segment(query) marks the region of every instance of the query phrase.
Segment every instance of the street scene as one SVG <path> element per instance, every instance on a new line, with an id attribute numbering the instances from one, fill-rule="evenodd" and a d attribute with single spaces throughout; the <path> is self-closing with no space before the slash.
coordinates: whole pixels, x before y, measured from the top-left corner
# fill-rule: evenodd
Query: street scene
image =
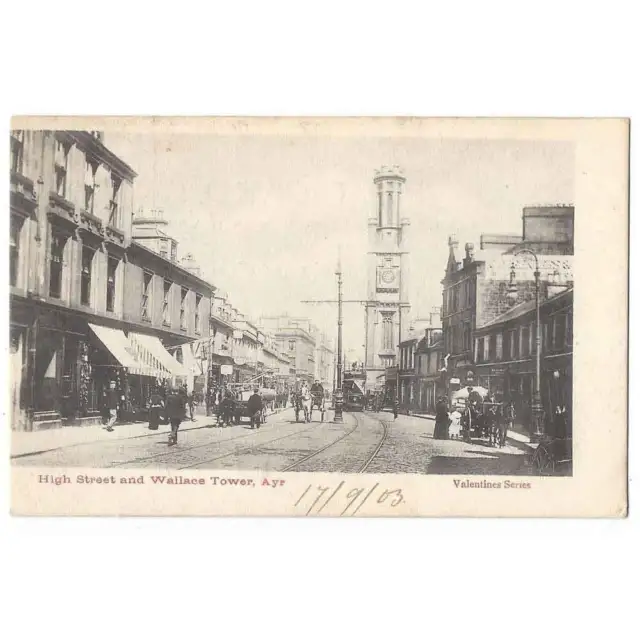
<path id="1" fill-rule="evenodd" d="M 253 470 L 301 472 L 511 475 L 572 475 L 573 256 L 574 252 L 573 145 L 561 141 L 457 140 L 349 137 L 196 135 L 184 133 L 20 129 L 11 131 L 10 338 L 12 465 L 50 467 Z"/>
<path id="2" fill-rule="evenodd" d="M 468 443 L 458 439 L 434 439 L 434 420 L 400 416 L 395 420 L 387 413 L 345 413 L 343 423 L 334 423 L 332 414 L 327 422 L 295 422 L 294 409 L 290 408 L 271 417 L 257 430 L 252 430 L 248 424 L 222 428 L 203 417 L 181 426 L 179 447 L 167 448 L 168 427 L 157 434 L 151 434 L 141 425 L 132 425 L 110 438 L 95 437 L 94 441 L 40 442 L 40 452 L 27 451 L 17 455 L 14 464 L 41 467 L 136 469 L 209 470 L 257 470 L 273 472 L 410 473 L 509 475 L 528 475 L 534 472 L 523 447 L 509 445 L 493 450 L 476 443 Z"/>

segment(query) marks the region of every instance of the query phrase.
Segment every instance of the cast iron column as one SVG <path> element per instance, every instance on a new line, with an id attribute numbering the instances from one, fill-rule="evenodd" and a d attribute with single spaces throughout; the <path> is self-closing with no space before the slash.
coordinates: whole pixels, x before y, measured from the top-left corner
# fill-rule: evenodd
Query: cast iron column
<path id="1" fill-rule="evenodd" d="M 342 316 L 342 276 L 341 265 L 339 261 L 336 273 L 338 286 L 338 334 L 337 343 L 337 374 L 336 387 L 334 391 L 334 403 L 335 407 L 334 414 L 334 422 L 339 423 L 343 422 L 343 400 L 342 377 L 342 325 L 343 321 Z"/>

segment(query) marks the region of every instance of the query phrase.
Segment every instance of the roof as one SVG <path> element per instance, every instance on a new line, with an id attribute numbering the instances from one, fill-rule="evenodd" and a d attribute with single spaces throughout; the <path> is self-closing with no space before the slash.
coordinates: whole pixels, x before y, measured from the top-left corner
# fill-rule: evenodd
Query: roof
<path id="1" fill-rule="evenodd" d="M 481 326 L 476 327 L 478 330 L 505 323 L 523 316 L 535 311 L 536 306 L 535 299 L 533 299 L 522 303 L 516 306 Z M 573 287 L 572 287 L 556 295 L 541 302 L 541 308 L 560 299 L 564 296 L 568 296 L 573 294 Z"/>
<path id="2" fill-rule="evenodd" d="M 215 291 L 216 287 L 199 276 L 184 268 L 181 264 L 172 261 L 158 253 L 142 243 L 132 240 L 132 241 L 127 249 L 140 251 L 148 253 L 156 259 L 166 263 L 170 268 L 193 280 L 197 281 L 211 291 Z"/>

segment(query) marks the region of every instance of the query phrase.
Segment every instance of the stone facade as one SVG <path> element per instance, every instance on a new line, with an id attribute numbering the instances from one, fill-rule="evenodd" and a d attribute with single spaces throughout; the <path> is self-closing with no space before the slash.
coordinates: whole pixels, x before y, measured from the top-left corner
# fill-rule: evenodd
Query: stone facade
<path id="1" fill-rule="evenodd" d="M 395 365 L 400 341 L 407 332 L 410 307 L 408 300 L 407 232 L 410 221 L 402 215 L 401 202 L 406 179 L 398 167 L 381 167 L 374 177 L 377 199 L 376 214 L 368 220 L 369 238 L 368 267 L 368 282 L 366 312 L 367 329 L 366 338 L 366 355 L 367 385 L 373 387 L 379 374 L 387 368 Z"/>

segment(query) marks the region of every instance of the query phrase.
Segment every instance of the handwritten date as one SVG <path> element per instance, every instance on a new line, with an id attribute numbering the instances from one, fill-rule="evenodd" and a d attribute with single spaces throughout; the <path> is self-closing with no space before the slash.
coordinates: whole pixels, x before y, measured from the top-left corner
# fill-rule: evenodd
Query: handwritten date
<path id="1" fill-rule="evenodd" d="M 322 513 L 326 515 L 355 516 L 366 503 L 394 508 L 405 502 L 403 494 L 401 489 L 383 489 L 377 483 L 369 489 L 360 487 L 354 488 L 347 487 L 345 481 L 341 481 L 336 487 L 309 485 L 295 503 L 294 507 L 308 515 L 318 515 Z"/>

